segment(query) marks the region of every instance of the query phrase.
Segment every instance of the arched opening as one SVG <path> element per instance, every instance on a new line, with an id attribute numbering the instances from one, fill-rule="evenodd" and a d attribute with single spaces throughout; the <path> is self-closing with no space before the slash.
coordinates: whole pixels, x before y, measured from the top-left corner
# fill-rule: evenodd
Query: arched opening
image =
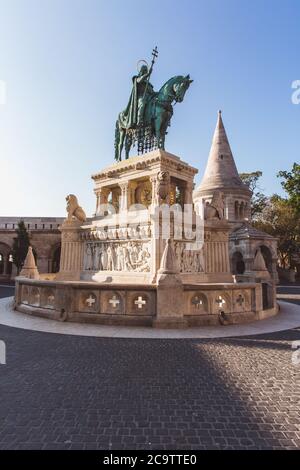
<path id="1" fill-rule="evenodd" d="M 242 220 L 244 219 L 244 202 L 242 202 L 240 203 L 239 212 L 239 219 Z"/>
<path id="2" fill-rule="evenodd" d="M 237 252 L 234 253 L 232 257 L 232 273 L 236 275 L 241 274 L 239 275 L 244 274 L 245 270 L 245 262 L 244 262 L 242 253 L 237 251 Z"/>
<path id="3" fill-rule="evenodd" d="M 249 219 L 248 208 L 248 203 L 245 203 L 244 208 L 244 219 L 248 220 Z"/>
<path id="4" fill-rule="evenodd" d="M 3 253 L 0 253 L 0 274 L 4 274 L 4 257 Z"/>
<path id="5" fill-rule="evenodd" d="M 260 246 L 261 252 L 265 261 L 266 266 L 269 273 L 272 273 L 272 255 L 271 251 L 268 247 L 263 245 L 264 246 Z"/>
<path id="6" fill-rule="evenodd" d="M 0 243 L 0 275 L 5 276 L 9 276 L 11 273 L 12 262 L 9 261 L 13 259 L 12 258 L 10 254 L 11 252 L 11 248 L 10 246 L 5 244 L 6 243 Z"/>
<path id="7" fill-rule="evenodd" d="M 239 202 L 237 201 L 235 201 L 235 219 L 238 220 L 239 218 Z"/>
<path id="8" fill-rule="evenodd" d="M 59 272 L 60 266 L 61 248 L 60 244 L 54 251 L 53 253 L 52 260 L 52 273 L 56 273 Z"/>

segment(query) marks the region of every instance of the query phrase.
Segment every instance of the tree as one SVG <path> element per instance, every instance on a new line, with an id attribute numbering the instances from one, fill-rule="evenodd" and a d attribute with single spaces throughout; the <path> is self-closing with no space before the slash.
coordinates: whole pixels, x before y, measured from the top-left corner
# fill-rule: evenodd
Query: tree
<path id="1" fill-rule="evenodd" d="M 270 198 L 269 198 L 265 207 L 255 222 L 255 227 L 277 238 L 278 242 L 278 256 L 280 266 L 284 268 L 292 268 L 296 266 L 295 260 L 300 250 L 300 220 L 296 210 L 288 199 L 283 198 L 275 194 Z"/>
<path id="2" fill-rule="evenodd" d="M 262 171 L 256 171 L 249 173 L 242 173 L 239 175 L 243 182 L 248 186 L 252 193 L 251 208 L 251 215 L 254 220 L 261 214 L 267 204 L 268 198 L 262 193 L 258 183 L 259 179 L 262 175 Z"/>
<path id="3" fill-rule="evenodd" d="M 21 220 L 18 224 L 18 228 L 16 230 L 18 236 L 14 238 L 12 252 L 13 257 L 13 261 L 17 268 L 18 274 L 23 264 L 28 251 L 28 248 L 30 244 L 29 237 L 24 221 Z"/>
<path id="4" fill-rule="evenodd" d="M 281 185 L 288 195 L 290 204 L 294 207 L 300 215 L 300 164 L 294 163 L 291 172 L 285 171 L 279 171 L 276 177 L 283 178 L 284 181 L 281 182 Z"/>

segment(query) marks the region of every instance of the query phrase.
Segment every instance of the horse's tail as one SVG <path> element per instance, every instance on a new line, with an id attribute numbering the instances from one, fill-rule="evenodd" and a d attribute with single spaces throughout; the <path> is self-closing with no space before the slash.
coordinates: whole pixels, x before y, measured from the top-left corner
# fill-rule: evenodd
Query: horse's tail
<path id="1" fill-rule="evenodd" d="M 119 122 L 117 119 L 116 123 L 115 132 L 115 144 L 114 142 L 115 148 L 115 160 L 118 161 L 119 161 L 119 147 L 120 133 Z"/>

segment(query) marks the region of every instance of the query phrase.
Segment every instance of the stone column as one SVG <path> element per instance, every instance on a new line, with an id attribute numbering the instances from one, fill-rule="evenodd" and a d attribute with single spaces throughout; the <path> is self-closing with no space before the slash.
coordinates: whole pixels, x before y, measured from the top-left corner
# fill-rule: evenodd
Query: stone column
<path id="1" fill-rule="evenodd" d="M 152 199 L 151 206 L 154 211 L 155 206 L 158 205 L 157 200 L 156 193 L 157 177 L 156 175 L 152 175 L 151 177 L 150 175 L 150 180 L 152 187 Z"/>
<path id="2" fill-rule="evenodd" d="M 191 204 L 193 203 L 193 199 L 192 195 L 193 191 L 193 182 L 191 181 L 187 181 L 184 190 L 184 204 Z"/>
<path id="3" fill-rule="evenodd" d="M 60 263 L 60 270 L 55 279 L 62 280 L 79 280 L 83 262 L 83 243 L 80 239 L 80 233 L 81 223 L 76 220 L 69 221 L 65 220 L 63 224 L 59 228 L 62 234 L 61 256 Z"/>
<path id="4" fill-rule="evenodd" d="M 8 258 L 9 255 L 5 256 L 4 254 L 3 256 L 3 274 L 5 275 L 7 274 Z"/>
<path id="5" fill-rule="evenodd" d="M 253 267 L 254 259 L 253 255 L 249 254 L 251 255 L 244 255 L 243 258 L 245 265 L 245 270 L 244 274 L 251 275 L 253 274 Z"/>
<path id="6" fill-rule="evenodd" d="M 128 209 L 128 198 L 129 190 L 128 192 L 129 186 L 129 181 L 119 182 L 119 186 L 121 189 L 121 195 L 120 208 L 120 212 L 123 211 L 127 211 Z"/>
<path id="7" fill-rule="evenodd" d="M 103 208 L 107 203 L 108 199 L 108 195 L 110 190 L 109 188 L 101 188 L 96 191 L 96 216 L 103 216 L 105 211 Z"/>

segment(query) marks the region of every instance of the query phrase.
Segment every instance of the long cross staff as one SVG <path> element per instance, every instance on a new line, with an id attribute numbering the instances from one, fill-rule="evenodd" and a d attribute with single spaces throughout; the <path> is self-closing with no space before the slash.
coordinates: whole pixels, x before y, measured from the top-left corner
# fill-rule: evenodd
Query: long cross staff
<path id="1" fill-rule="evenodd" d="M 158 50 L 156 45 L 152 52 L 152 58 L 151 66 L 150 68 L 152 73 L 153 66 L 155 62 L 155 60 L 158 56 Z M 150 77 L 150 73 L 149 75 L 146 83 L 145 90 L 143 96 L 143 100 L 146 94 Z"/>

